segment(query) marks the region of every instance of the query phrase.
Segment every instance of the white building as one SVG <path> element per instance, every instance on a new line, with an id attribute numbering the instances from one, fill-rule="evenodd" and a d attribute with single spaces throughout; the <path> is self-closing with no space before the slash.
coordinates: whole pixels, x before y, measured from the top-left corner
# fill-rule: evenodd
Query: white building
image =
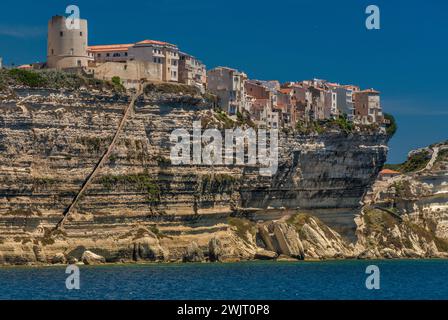
<path id="1" fill-rule="evenodd" d="M 48 23 L 47 63 L 48 68 L 64 69 L 73 68 L 84 68 L 88 66 L 88 62 L 94 59 L 88 54 L 88 27 L 87 20 L 79 19 L 79 28 L 67 28 L 66 22 L 66 18 L 62 16 L 53 16 Z"/>
<path id="2" fill-rule="evenodd" d="M 237 112 L 241 112 L 245 109 L 249 109 L 245 89 L 245 83 L 247 79 L 247 75 L 243 72 L 239 72 L 238 70 L 226 67 L 218 67 L 207 71 L 207 87 L 210 92 L 218 96 L 219 102 L 219 106 L 230 115 L 236 115 Z"/>
<path id="3" fill-rule="evenodd" d="M 354 116 L 353 89 L 349 86 L 339 86 L 336 88 L 337 96 L 337 107 L 340 115 L 346 115 L 348 120 L 352 121 Z"/>
<path id="4" fill-rule="evenodd" d="M 135 45 L 129 48 L 129 55 L 131 59 L 148 62 L 162 64 L 163 76 L 163 81 L 170 82 L 178 82 L 179 73 L 178 69 L 179 61 L 179 50 L 177 46 L 169 43 L 152 40 L 145 40 L 135 44 Z"/>

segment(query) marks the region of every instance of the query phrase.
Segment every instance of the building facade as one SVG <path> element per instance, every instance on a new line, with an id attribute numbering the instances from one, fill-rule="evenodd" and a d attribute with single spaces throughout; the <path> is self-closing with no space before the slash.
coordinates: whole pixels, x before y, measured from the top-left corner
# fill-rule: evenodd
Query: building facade
<path id="1" fill-rule="evenodd" d="M 354 98 L 355 112 L 354 121 L 364 124 L 383 123 L 383 116 L 382 109 L 380 101 L 380 92 L 373 89 L 369 89 L 360 91 L 354 93 Z"/>
<path id="2" fill-rule="evenodd" d="M 186 53 L 180 52 L 179 67 L 178 69 L 179 73 L 179 82 L 182 83 L 196 86 L 204 90 L 206 85 L 207 79 L 207 75 L 206 66 L 200 61 L 194 57 Z"/>
<path id="3" fill-rule="evenodd" d="M 81 68 L 87 67 L 88 63 L 94 59 L 88 53 L 88 27 L 87 20 L 79 19 L 79 29 L 68 29 L 66 23 L 66 18 L 62 16 L 53 16 L 48 23 L 47 56 L 47 67 L 50 68 L 60 69 Z"/>
<path id="4" fill-rule="evenodd" d="M 163 65 L 162 66 L 162 81 L 169 82 L 178 82 L 179 76 L 179 72 L 178 68 L 179 64 L 179 50 L 177 46 L 166 42 L 151 40 L 144 40 L 137 43 L 133 46 L 129 48 L 129 55 L 130 59 Z"/>
<path id="5" fill-rule="evenodd" d="M 207 89 L 218 97 L 218 103 L 221 109 L 225 111 L 230 115 L 233 116 L 242 111 L 250 109 L 246 96 L 245 85 L 247 78 L 246 74 L 235 69 L 226 67 L 218 67 L 207 71 Z"/>

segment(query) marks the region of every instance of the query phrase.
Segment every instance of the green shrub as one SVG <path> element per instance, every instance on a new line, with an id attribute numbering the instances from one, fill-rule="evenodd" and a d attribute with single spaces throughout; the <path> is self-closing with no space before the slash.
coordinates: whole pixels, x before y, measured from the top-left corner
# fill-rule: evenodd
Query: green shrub
<path id="1" fill-rule="evenodd" d="M 34 87 L 43 87 L 47 85 L 48 81 L 39 73 L 35 71 L 30 70 L 16 69 L 13 69 L 9 70 L 9 76 L 15 80 L 20 84 L 25 86 Z"/>
<path id="2" fill-rule="evenodd" d="M 339 116 L 339 117 L 331 121 L 334 123 L 344 132 L 346 133 L 350 133 L 353 132 L 354 128 L 354 124 L 347 119 L 347 117 L 343 116 Z"/>
<path id="3" fill-rule="evenodd" d="M 390 123 L 386 125 L 386 132 L 389 137 L 392 137 L 396 132 L 398 128 L 396 121 L 393 115 L 386 113 L 384 113 L 384 118 L 390 122 Z"/>
<path id="4" fill-rule="evenodd" d="M 116 76 L 113 76 L 111 80 L 114 85 L 120 86 L 122 84 L 121 81 L 120 77 Z"/>
<path id="5" fill-rule="evenodd" d="M 405 173 L 414 172 L 425 168 L 429 161 L 430 161 L 431 157 L 428 151 L 421 151 L 410 156 L 407 160 L 407 161 L 402 164 L 399 171 Z"/>

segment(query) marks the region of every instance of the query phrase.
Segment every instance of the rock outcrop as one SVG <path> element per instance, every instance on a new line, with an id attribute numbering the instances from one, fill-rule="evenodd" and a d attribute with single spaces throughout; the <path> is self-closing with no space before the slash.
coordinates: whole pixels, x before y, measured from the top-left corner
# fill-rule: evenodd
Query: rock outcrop
<path id="1" fill-rule="evenodd" d="M 106 260 L 105 258 L 90 251 L 86 250 L 83 254 L 81 259 L 84 264 L 89 265 L 103 264 L 107 261 Z"/>
<path id="2" fill-rule="evenodd" d="M 335 130 L 319 134 L 299 134 L 279 132 L 279 165 L 277 173 L 272 177 L 259 176 L 259 165 L 171 165 L 171 131 L 181 128 L 191 132 L 193 121 L 198 120 L 220 128 L 237 123 L 214 112 L 206 97 L 180 93 L 147 92 L 136 101 L 135 107 L 106 162 L 60 230 L 54 229 L 107 148 L 130 101 L 127 95 L 97 90 L 34 89 L 18 87 L 0 95 L 0 264 L 50 263 L 57 253 L 81 261 L 83 252 L 89 250 L 101 255 L 107 262 L 132 261 L 177 261 L 202 259 L 197 248 L 190 247 L 194 241 L 203 252 L 205 260 L 216 261 L 248 260 L 257 257 L 269 259 L 285 254 L 298 259 L 349 256 L 349 248 L 341 243 L 335 233 L 354 233 L 353 217 L 366 190 L 374 181 L 386 158 L 388 137 L 378 132 L 356 132 L 348 134 Z M 239 232 L 229 221 L 229 217 L 242 217 L 253 222 L 266 220 L 266 231 L 273 244 L 258 245 L 257 232 Z M 295 214 L 297 210 L 309 212 L 332 227 L 333 233 L 310 221 L 296 232 L 282 218 Z"/>
<path id="3" fill-rule="evenodd" d="M 365 204 L 361 214 L 356 220 L 358 226 L 357 233 L 358 238 L 357 251 L 361 257 L 386 258 L 448 257 L 448 143 L 439 143 L 423 149 L 410 153 L 410 157 L 406 164 L 405 168 L 416 168 L 416 170 L 385 179 L 379 179 L 364 200 Z M 431 156 L 422 163 L 417 162 L 415 155 L 423 152 Z"/>

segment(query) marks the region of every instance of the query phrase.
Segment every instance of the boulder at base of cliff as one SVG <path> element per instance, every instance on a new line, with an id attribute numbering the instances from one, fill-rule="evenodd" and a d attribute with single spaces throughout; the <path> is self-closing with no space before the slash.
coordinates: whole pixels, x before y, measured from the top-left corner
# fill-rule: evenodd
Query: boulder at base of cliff
<path id="1" fill-rule="evenodd" d="M 84 264 L 89 265 L 104 264 L 106 261 L 104 257 L 96 254 L 90 251 L 86 250 L 83 254 L 81 259 Z"/>
<path id="2" fill-rule="evenodd" d="M 258 235 L 267 250 L 276 252 L 278 256 L 279 255 L 283 255 L 295 258 L 295 259 L 304 260 L 304 251 L 302 243 L 297 232 L 294 227 L 284 222 L 270 222 L 258 226 Z"/>
<path id="3" fill-rule="evenodd" d="M 64 254 L 62 253 L 57 253 L 52 257 L 51 262 L 53 264 L 66 264 L 67 262 L 67 260 Z"/>
<path id="4" fill-rule="evenodd" d="M 161 246 L 158 238 L 152 233 L 148 234 L 148 235 L 136 240 L 134 243 L 133 255 L 133 259 L 136 261 L 142 260 L 157 261 L 166 261 L 169 255 L 168 251 Z"/>
<path id="5" fill-rule="evenodd" d="M 204 253 L 203 252 L 195 241 L 193 241 L 187 248 L 183 258 L 184 263 L 185 262 L 201 262 L 205 261 Z"/>
<path id="6" fill-rule="evenodd" d="M 74 257 L 71 256 L 67 258 L 67 263 L 70 264 L 74 264 L 78 263 L 78 259 Z"/>
<path id="7" fill-rule="evenodd" d="M 347 258 L 354 257 L 353 249 L 348 242 L 344 239 L 335 231 L 323 223 L 316 217 L 304 213 L 300 213 L 292 216 L 286 221 L 295 228 L 303 245 L 304 254 L 306 258 L 321 259 L 325 259 L 329 258 L 334 259 Z"/>
<path id="8" fill-rule="evenodd" d="M 232 231 L 224 231 L 226 232 L 221 232 L 214 236 L 209 242 L 209 253 L 210 261 L 227 262 L 239 261 L 244 260 L 253 260 L 256 253 L 256 249 L 245 241 L 240 238 Z"/>
<path id="9" fill-rule="evenodd" d="M 260 248 L 258 248 L 255 254 L 255 259 L 264 260 L 271 260 L 277 258 L 278 254 L 277 253 L 273 251 L 267 250 Z"/>
<path id="10" fill-rule="evenodd" d="M 286 255 L 281 254 L 281 256 L 280 254 L 276 260 L 282 262 L 282 261 L 285 262 L 290 262 L 297 261 L 297 259 L 291 257 Z"/>

